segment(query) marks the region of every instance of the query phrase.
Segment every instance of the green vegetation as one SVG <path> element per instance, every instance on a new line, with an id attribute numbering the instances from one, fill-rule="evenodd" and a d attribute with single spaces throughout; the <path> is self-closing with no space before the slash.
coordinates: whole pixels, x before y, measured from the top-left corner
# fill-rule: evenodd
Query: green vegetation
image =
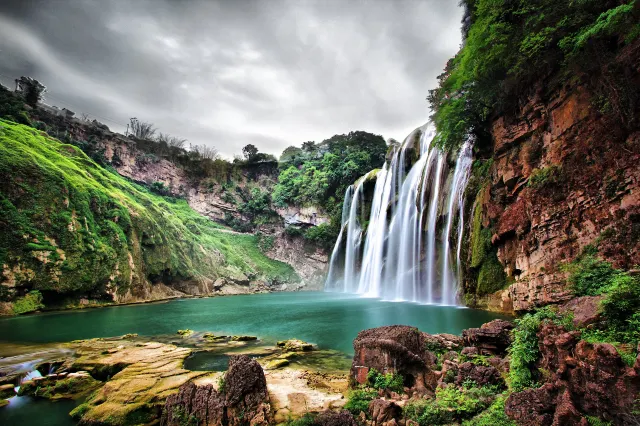
<path id="1" fill-rule="evenodd" d="M 490 406 L 496 397 L 497 390 L 491 386 L 479 387 L 470 385 L 459 388 L 453 385 L 436 389 L 436 395 L 435 399 L 427 400 L 422 399 L 410 401 L 405 405 L 404 412 L 405 417 L 418 422 L 420 426 L 441 425 L 449 424 L 471 418 Z"/>
<path id="2" fill-rule="evenodd" d="M 485 229 L 482 225 L 482 206 L 480 202 L 480 198 L 478 195 L 475 205 L 473 216 L 471 239 L 471 267 L 478 272 L 477 279 L 476 294 L 480 296 L 492 293 L 505 287 L 506 283 L 506 275 L 503 268 L 498 259 L 496 250 L 492 245 L 493 229 L 489 227 Z"/>
<path id="3" fill-rule="evenodd" d="M 178 406 L 173 408 L 173 420 L 180 426 L 198 426 L 200 422 L 196 416 L 192 414 L 188 415 L 184 408 Z"/>
<path id="4" fill-rule="evenodd" d="M 370 369 L 367 375 L 368 382 L 375 390 L 385 390 L 392 391 L 398 393 L 402 393 L 404 389 L 403 384 L 403 378 L 400 374 L 396 374 L 392 373 L 383 374 L 374 369 Z"/>
<path id="5" fill-rule="evenodd" d="M 260 250 L 255 236 L 224 233 L 217 224 L 193 211 L 184 200 L 162 197 L 96 164 L 77 147 L 62 143 L 26 126 L 0 120 L 0 264 L 6 264 L 20 287 L 41 291 L 46 304 L 49 294 L 84 294 L 94 297 L 103 297 L 109 292 L 125 293 L 142 281 L 170 283 L 175 280 L 201 279 L 219 276 L 233 277 L 242 275 L 278 281 L 298 280 L 290 265 L 269 259 Z"/>
<path id="6" fill-rule="evenodd" d="M 626 272 L 614 269 L 611 264 L 596 257 L 597 251 L 595 247 L 587 246 L 575 260 L 566 266 L 566 270 L 570 273 L 568 280 L 571 285 L 576 296 L 592 296 L 603 295 L 604 299 L 600 302 L 600 309 L 604 319 L 604 323 L 583 332 L 586 338 L 594 342 L 629 343 L 636 347 L 640 339 L 640 279 L 630 275 Z M 627 354 L 627 362 L 631 355 Z M 622 357 L 626 355 L 621 351 Z"/>
<path id="7" fill-rule="evenodd" d="M 515 320 L 516 326 L 513 332 L 513 341 L 509 349 L 510 360 L 509 379 L 509 386 L 511 391 L 518 392 L 528 388 L 536 386 L 537 378 L 534 372 L 534 365 L 540 356 L 537 333 L 543 321 L 552 321 L 560 324 L 572 330 L 572 324 L 570 318 L 560 316 L 549 307 L 545 307 L 533 313 L 529 313 L 520 318 Z"/>
<path id="8" fill-rule="evenodd" d="M 278 207 L 289 205 L 305 206 L 310 205 L 322 206 L 331 216 L 331 224 L 307 235 L 308 239 L 321 243 L 326 247 L 332 245 L 339 231 L 343 199 L 346 188 L 369 171 L 382 166 L 387 149 L 386 143 L 382 137 L 361 131 L 357 131 L 344 135 L 336 135 L 318 144 L 311 142 L 304 143 L 302 148 L 290 147 L 285 150 L 280 159 L 280 173 L 272 195 L 274 205 Z"/>
<path id="9" fill-rule="evenodd" d="M 43 298 L 41 293 L 37 290 L 33 290 L 28 293 L 24 296 L 16 300 L 13 305 L 13 310 L 15 315 L 36 311 L 45 307 L 42 302 Z"/>
<path id="10" fill-rule="evenodd" d="M 567 265 L 566 269 L 570 274 L 568 281 L 572 287 L 573 291 L 576 296 L 595 296 L 607 291 L 612 284 L 612 280 L 622 273 L 613 269 L 611 264 L 598 258 L 588 250 L 573 261 L 571 264 Z"/>
<path id="11" fill-rule="evenodd" d="M 606 98 L 623 123 L 631 121 L 638 101 L 637 97 L 622 73 L 612 67 L 601 69 L 601 64 L 606 63 L 620 48 L 638 37 L 640 30 L 636 1 L 606 0 L 602 1 L 584 0 L 566 2 L 550 0 L 521 1 L 503 0 L 462 0 L 466 13 L 463 33 L 465 40 L 463 47 L 448 63 L 443 74 L 439 76 L 439 87 L 429 92 L 429 99 L 438 131 L 435 143 L 451 148 L 458 147 L 471 133 L 477 137 L 479 146 L 488 145 L 490 141 L 488 125 L 489 117 L 516 104 L 518 97 L 531 88 L 535 82 L 550 75 L 557 75 L 555 84 L 574 78 L 579 70 L 597 77 L 591 81 L 595 93 Z"/>
<path id="12" fill-rule="evenodd" d="M 474 418 L 462 422 L 462 426 L 516 426 L 516 423 L 507 417 L 505 413 L 505 408 L 506 396 L 499 396 L 489 408 Z"/>
<path id="13" fill-rule="evenodd" d="M 297 419 L 293 419 L 289 420 L 285 423 L 285 426 L 315 426 L 316 424 L 315 420 L 317 416 L 311 413 L 308 413 Z"/>
<path id="14" fill-rule="evenodd" d="M 378 394 L 377 391 L 370 389 L 353 389 L 348 394 L 348 400 L 344 407 L 347 410 L 351 412 L 354 416 L 358 416 L 361 412 L 368 413 L 368 407 L 370 402 L 377 397 Z"/>
<path id="15" fill-rule="evenodd" d="M 528 186 L 537 189 L 541 189 L 544 187 L 552 185 L 557 184 L 561 181 L 562 168 L 558 165 L 552 165 L 539 169 L 534 169 L 531 174 L 529 178 Z"/>

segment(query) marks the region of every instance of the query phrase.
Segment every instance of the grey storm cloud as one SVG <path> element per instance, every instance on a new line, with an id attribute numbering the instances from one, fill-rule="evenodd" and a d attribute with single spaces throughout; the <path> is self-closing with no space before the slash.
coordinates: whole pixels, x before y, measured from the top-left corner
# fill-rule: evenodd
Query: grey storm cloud
<path id="1" fill-rule="evenodd" d="M 251 0 L 3 0 L 0 5 L 0 79 L 6 86 L 22 74 L 36 78 L 49 87 L 46 102 L 93 116 L 118 131 L 123 131 L 130 116 L 154 123 L 161 131 L 188 139 L 191 143 L 213 145 L 225 156 L 236 154 L 248 143 L 253 143 L 262 151 L 278 155 L 285 147 L 311 140 L 320 141 L 338 133 L 363 130 L 399 139 L 429 118 L 426 96 L 449 59 L 459 48 L 462 11 L 455 0 L 355 0 L 349 1 Z"/>

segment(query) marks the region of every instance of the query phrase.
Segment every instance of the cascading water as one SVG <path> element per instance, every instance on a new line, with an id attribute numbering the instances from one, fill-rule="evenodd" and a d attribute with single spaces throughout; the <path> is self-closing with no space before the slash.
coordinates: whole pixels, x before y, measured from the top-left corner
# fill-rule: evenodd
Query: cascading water
<path id="1" fill-rule="evenodd" d="M 432 144 L 436 129 L 430 124 L 411 133 L 393 153 L 391 157 L 375 175 L 376 180 L 366 235 L 363 235 L 363 221 L 358 211 L 363 207 L 364 184 L 376 171 L 370 173 L 346 191 L 342 217 L 342 228 L 331 257 L 329 275 L 325 286 L 326 290 L 353 293 L 393 300 L 456 305 L 460 266 L 460 245 L 464 228 L 463 214 L 465 189 L 471 164 L 471 142 L 465 143 L 458 156 L 450 185 L 446 187 L 448 173 L 446 154 Z M 450 241 L 455 219 L 458 218 L 457 234 L 452 245 Z M 415 164 L 406 172 L 408 159 L 417 158 Z M 438 222 L 444 216 L 447 223 L 439 232 Z M 451 253 L 454 244 L 456 252 L 454 266 Z M 344 265 L 340 274 L 341 261 Z M 415 143 L 419 134 L 419 144 Z"/>

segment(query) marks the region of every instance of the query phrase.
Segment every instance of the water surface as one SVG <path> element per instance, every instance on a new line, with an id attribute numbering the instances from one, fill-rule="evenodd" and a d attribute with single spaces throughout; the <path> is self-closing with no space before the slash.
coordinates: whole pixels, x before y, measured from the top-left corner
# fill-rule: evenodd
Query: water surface
<path id="1" fill-rule="evenodd" d="M 414 326 L 425 332 L 460 334 L 463 329 L 477 326 L 501 316 L 485 311 L 442 306 L 387 302 L 381 300 L 346 296 L 342 294 L 318 292 L 298 292 L 294 293 L 279 293 L 176 300 L 164 303 L 122 306 L 74 311 L 56 312 L 0 319 L 0 341 L 34 343 L 63 342 L 79 339 L 116 336 L 131 333 L 137 333 L 142 336 L 173 334 L 179 329 L 191 329 L 195 331 L 210 331 L 217 334 L 234 335 L 248 334 L 258 336 L 266 342 L 292 338 L 297 338 L 316 344 L 322 349 L 334 349 L 352 355 L 352 341 L 360 330 L 386 325 L 401 324 Z M 0 356 L 3 346 L 0 342 Z"/>

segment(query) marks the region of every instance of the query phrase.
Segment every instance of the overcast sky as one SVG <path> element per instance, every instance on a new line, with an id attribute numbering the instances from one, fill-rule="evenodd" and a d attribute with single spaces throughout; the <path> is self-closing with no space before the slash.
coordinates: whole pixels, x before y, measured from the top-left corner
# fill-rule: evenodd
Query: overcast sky
<path id="1" fill-rule="evenodd" d="M 122 132 L 130 116 L 155 123 L 159 130 L 188 139 L 191 143 L 214 145 L 227 158 L 241 151 L 242 146 L 252 142 L 263 152 L 279 155 L 285 147 L 311 140 L 320 141 L 338 133 L 362 130 L 400 139 L 429 118 L 426 96 L 447 61 L 459 49 L 461 11 L 456 0 L 335 0 L 302 1 L 258 0 L 0 0 L 0 82 L 12 88 L 13 79 L 22 75 L 33 76 L 48 87 L 46 102 L 96 117 L 114 130 Z"/>

